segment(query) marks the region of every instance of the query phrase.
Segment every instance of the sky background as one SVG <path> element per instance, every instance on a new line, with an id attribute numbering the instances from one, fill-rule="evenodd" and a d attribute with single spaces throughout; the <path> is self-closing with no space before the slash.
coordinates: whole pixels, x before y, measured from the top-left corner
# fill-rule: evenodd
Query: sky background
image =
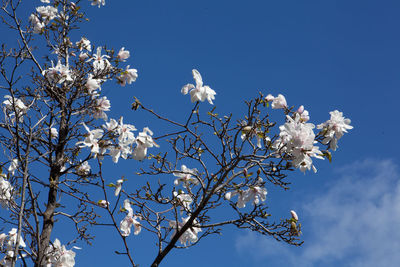
<path id="1" fill-rule="evenodd" d="M 212 236 L 190 249 L 174 250 L 167 256 L 162 266 L 347 266 L 391 266 L 400 260 L 400 182 L 398 133 L 400 129 L 398 107 L 400 80 L 400 36 L 398 32 L 400 24 L 400 1 L 344 0 L 289 0 L 281 1 L 259 0 L 248 1 L 224 0 L 115 1 L 107 0 L 106 5 L 100 8 L 90 6 L 88 0 L 81 3 L 90 19 L 76 36 L 76 42 L 83 35 L 98 46 L 114 47 L 117 52 L 121 46 L 131 51 L 130 66 L 138 69 L 139 78 L 134 84 L 122 88 L 111 82 L 103 86 L 103 92 L 111 100 L 112 110 L 109 117 L 125 116 L 124 122 L 132 123 L 139 129 L 148 126 L 157 133 L 163 130 L 162 125 L 151 123 L 143 113 L 134 113 L 129 109 L 134 95 L 161 113 L 178 120 L 183 120 L 192 107 L 188 96 L 180 95 L 182 85 L 192 82 L 191 70 L 196 67 L 202 75 L 204 82 L 217 92 L 215 103 L 219 114 L 235 113 L 240 117 L 244 109 L 243 101 L 257 96 L 258 92 L 285 95 L 289 105 L 297 107 L 303 105 L 310 111 L 311 122 L 318 124 L 328 119 L 330 111 L 337 109 L 352 120 L 353 130 L 341 139 L 332 163 L 316 160 L 317 174 L 308 171 L 305 175 L 298 171 L 291 173 L 292 190 L 285 192 L 268 188 L 267 202 L 274 214 L 288 218 L 290 209 L 297 210 L 302 226 L 304 245 L 297 248 L 244 230 L 228 227 L 222 236 Z M 92 247 L 85 246 L 77 252 L 76 266 L 127 266 L 125 259 L 111 252 L 120 248 L 112 246 L 113 234 L 105 229 L 96 228 L 97 239 Z M 147 234 L 128 237 L 137 263 L 147 267 L 154 258 L 156 250 Z M 141 164 L 128 162 L 117 166 L 130 179 L 127 185 L 135 186 L 134 170 Z M 21 13 L 27 16 L 41 3 L 37 0 L 25 2 Z M 68 241 L 68 233 L 60 229 L 57 236 Z M 280 111 L 274 111 L 276 117 L 282 119 Z M 111 167 L 110 177 L 116 167 Z M 119 178 L 112 177 L 110 183 Z M 208 108 L 209 103 L 201 103 Z"/>

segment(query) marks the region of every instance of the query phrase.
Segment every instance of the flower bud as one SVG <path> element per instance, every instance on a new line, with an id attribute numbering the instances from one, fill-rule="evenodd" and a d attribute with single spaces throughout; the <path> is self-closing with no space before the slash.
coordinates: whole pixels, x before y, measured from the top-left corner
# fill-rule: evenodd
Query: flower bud
<path id="1" fill-rule="evenodd" d="M 269 102 L 273 101 L 275 97 L 274 97 L 270 94 L 269 94 L 265 97 L 265 101 Z"/>
<path id="2" fill-rule="evenodd" d="M 300 114 L 302 114 L 304 111 L 304 106 L 302 105 L 298 108 L 297 112 Z"/>
<path id="3" fill-rule="evenodd" d="M 297 221 L 298 221 L 298 217 L 297 213 L 293 210 L 290 211 L 290 212 L 293 219 Z"/>

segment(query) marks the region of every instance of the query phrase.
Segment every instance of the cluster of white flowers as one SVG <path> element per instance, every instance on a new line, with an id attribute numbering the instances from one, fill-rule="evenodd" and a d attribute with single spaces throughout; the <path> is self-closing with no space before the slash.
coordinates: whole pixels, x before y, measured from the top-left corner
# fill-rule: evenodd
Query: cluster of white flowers
<path id="1" fill-rule="evenodd" d="M 197 175 L 198 172 L 196 168 L 190 169 L 186 165 L 182 165 L 180 171 L 178 170 L 173 171 L 173 176 L 177 177 L 174 181 L 174 185 L 179 186 L 180 184 L 190 192 L 190 185 L 198 185 L 199 181 Z M 190 194 L 185 193 L 183 190 L 178 190 L 178 192 L 174 191 L 173 196 L 175 200 L 175 205 L 181 207 L 180 210 L 181 216 L 184 211 L 190 213 L 193 200 Z M 201 230 L 200 226 L 196 220 L 194 220 L 193 225 L 182 234 L 179 239 L 182 245 L 186 246 L 187 243 L 191 244 L 198 240 L 197 234 L 202 231 Z M 171 228 L 175 229 L 173 236 L 175 235 L 176 231 L 183 227 L 190 217 L 189 215 L 187 218 L 182 218 L 182 222 L 178 222 L 175 220 L 170 220 L 169 224 Z"/>
<path id="2" fill-rule="evenodd" d="M 279 127 L 280 131 L 279 138 L 274 142 L 273 147 L 279 155 L 286 153 L 292 157 L 292 165 L 304 172 L 311 169 L 315 172 L 318 171 L 313 164 L 312 157 L 320 159 L 324 159 L 319 147 L 314 145 L 317 141 L 315 140 L 316 136 L 314 132 L 315 125 L 307 122 L 310 118 L 308 111 L 304 109 L 304 106 L 300 106 L 296 112 L 294 112 L 292 117 L 288 115 L 286 117 L 286 123 Z M 317 126 L 318 129 L 322 129 L 321 133 L 324 137 L 322 144 L 329 144 L 329 148 L 336 151 L 337 145 L 337 140 L 340 139 L 347 130 L 353 128 L 350 124 L 350 119 L 343 118 L 343 113 L 336 110 L 331 112 L 330 111 L 331 119 Z M 270 94 L 264 99 L 269 102 L 272 101 L 272 108 L 287 108 L 286 98 L 279 93 L 278 97 L 274 97 Z"/>
<path id="3" fill-rule="evenodd" d="M 50 82 L 61 84 L 65 82 L 69 82 L 73 81 L 72 74 L 72 73 L 68 66 L 62 64 L 60 59 L 55 67 L 53 62 L 51 62 L 53 66 L 46 70 L 43 70 L 42 75 L 48 78 Z"/>
<path id="4" fill-rule="evenodd" d="M 173 193 L 175 198 L 176 198 L 178 202 L 177 204 L 180 206 L 181 206 L 181 213 L 182 215 L 183 211 L 189 211 L 191 210 L 190 205 L 193 201 L 192 197 L 188 194 L 185 193 L 181 190 L 179 190 L 179 192 L 174 191 Z"/>
<path id="5" fill-rule="evenodd" d="M 54 239 L 56 240 L 46 249 L 46 262 L 45 267 L 73 267 L 75 264 L 75 252 L 71 250 L 67 250 L 63 244 L 62 246 L 60 242 L 58 239 Z M 78 248 L 76 247 L 72 247 L 76 249 Z"/>
<path id="6" fill-rule="evenodd" d="M 126 199 L 123 206 L 126 211 L 128 211 L 128 213 L 124 219 L 120 222 L 120 229 L 122 233 L 123 236 L 129 236 L 131 232 L 131 227 L 134 226 L 134 234 L 137 235 L 139 234 L 141 230 L 141 226 L 140 222 L 137 221 L 138 217 L 134 216 L 132 207 L 131 207 L 129 199 Z"/>
<path id="7" fill-rule="evenodd" d="M 193 222 L 192 226 L 187 229 L 179 238 L 179 242 L 180 241 L 182 245 L 186 246 L 188 242 L 189 245 L 198 241 L 198 233 L 202 231 L 199 225 L 198 224 L 196 218 Z M 183 227 L 190 218 L 190 216 L 189 216 L 185 218 L 182 218 L 182 222 L 173 221 L 169 221 L 169 226 L 175 230 L 171 237 L 172 238 L 176 233 L 178 231 Z"/>
<path id="8" fill-rule="evenodd" d="M 0 234 L 0 248 L 2 251 L 5 241 L 6 243 L 5 255 L 4 257 L 0 262 L 1 267 L 2 266 L 11 266 L 12 260 L 14 256 L 15 247 L 17 242 L 17 228 L 13 228 L 9 231 L 8 235 L 4 234 L 5 233 Z M 26 245 L 22 237 L 22 235 L 19 240 L 19 246 L 22 247 L 26 247 Z"/>
<path id="9" fill-rule="evenodd" d="M 183 185 L 183 186 L 187 188 L 189 185 L 190 184 L 198 185 L 198 179 L 195 177 L 197 172 L 198 172 L 196 168 L 192 169 L 187 168 L 186 165 L 182 165 L 181 167 L 181 171 L 174 171 L 173 174 L 174 176 L 179 177 L 174 181 L 174 185 L 178 186 L 182 181 Z"/>
<path id="10" fill-rule="evenodd" d="M 40 6 L 36 8 L 37 14 L 31 14 L 28 20 L 32 23 L 33 27 L 33 32 L 36 33 L 42 33 L 43 30 L 46 25 L 52 20 L 57 17 L 58 17 L 58 11 L 56 7 L 50 6 Z M 49 1 L 41 1 L 44 3 L 49 3 Z"/>
<path id="11" fill-rule="evenodd" d="M 135 139 L 133 132 L 137 129 L 132 125 L 123 123 L 123 119 L 122 116 L 119 122 L 113 119 L 103 125 L 107 132 L 107 133 L 111 133 L 118 137 L 115 139 L 119 143 L 114 144 L 109 140 L 99 142 L 104 136 L 104 131 L 101 129 L 90 130 L 84 123 L 83 125 L 88 133 L 83 141 L 80 141 L 76 143 L 80 147 L 87 147 L 91 148 L 91 152 L 96 156 L 103 156 L 109 149 L 109 154 L 114 162 L 118 163 L 120 157 L 127 159 L 131 153 L 135 160 L 143 160 L 147 154 L 147 149 L 154 146 L 159 147 L 152 138 L 153 133 L 149 128 L 145 127 L 142 133 L 141 131 Z M 136 146 L 132 152 L 132 149 L 134 142 Z"/>
<path id="12" fill-rule="evenodd" d="M 127 159 L 128 155 L 132 153 L 132 145 L 135 141 L 135 137 L 133 133 L 136 129 L 134 125 L 128 124 L 123 124 L 123 117 L 121 117 L 118 124 L 117 120 L 112 119 L 107 123 L 103 126 L 106 130 L 113 133 L 118 136 L 117 141 L 118 139 L 118 144 L 109 147 L 110 149 L 110 154 L 114 162 L 117 163 L 120 157 Z"/>
<path id="13" fill-rule="evenodd" d="M 15 97 L 9 96 L 11 95 L 5 95 L 4 98 L 7 99 L 3 101 L 3 111 L 7 116 L 7 118 L 11 119 L 12 124 L 14 124 L 15 120 L 15 116 L 17 115 L 19 119 L 18 121 L 21 122 L 23 121 L 23 115 L 25 115 L 28 109 L 28 108 L 24 103 L 23 101 Z"/>
<path id="14" fill-rule="evenodd" d="M 254 205 L 258 205 L 262 200 L 262 202 L 266 200 L 267 191 L 265 187 L 261 187 L 263 180 L 260 178 L 256 185 L 252 186 L 248 186 L 250 187 L 245 190 L 240 189 L 226 193 L 225 196 L 226 199 L 229 200 L 234 196 L 238 195 L 238 200 L 236 205 L 238 208 L 242 208 L 246 207 L 246 203 L 251 201 Z"/>
<path id="15" fill-rule="evenodd" d="M 2 207 L 6 207 L 8 203 L 12 198 L 12 194 L 13 188 L 10 183 L 6 180 L 6 175 L 2 173 L 0 175 L 0 203 Z"/>
<path id="16" fill-rule="evenodd" d="M 198 70 L 194 69 L 192 71 L 193 77 L 196 83 L 196 85 L 191 84 L 187 84 L 183 86 L 181 90 L 182 94 L 186 95 L 186 94 L 190 93 L 191 98 L 191 102 L 195 102 L 200 101 L 202 102 L 206 100 L 211 104 L 213 104 L 213 100 L 215 99 L 216 92 L 208 86 L 207 85 L 203 86 L 203 83 L 202 78 Z"/>
<path id="17" fill-rule="evenodd" d="M 313 130 L 315 127 L 315 125 L 311 123 L 306 123 L 302 121 L 300 116 L 298 113 L 294 113 L 294 118 L 287 116 L 287 122 L 279 127 L 280 131 L 279 137 L 274 143 L 274 148 L 279 151 L 280 154 L 285 153 L 289 154 L 293 157 L 292 159 L 292 163 L 294 167 L 299 168 L 303 172 L 312 168 L 315 173 L 317 171 L 312 162 L 311 156 L 312 157 L 323 159 L 322 153 L 319 149 L 319 147 L 314 145 L 317 141 L 315 141 L 315 135 Z"/>
<path id="18" fill-rule="evenodd" d="M 337 141 L 342 137 L 344 133 L 347 133 L 347 130 L 352 129 L 354 127 L 350 125 L 351 121 L 350 119 L 346 118 L 343 117 L 343 113 L 336 110 L 334 111 L 330 112 L 331 118 L 327 121 L 317 126 L 318 129 L 322 129 L 322 132 L 325 138 L 324 138 L 322 142 L 324 144 L 328 144 L 329 142 L 329 148 L 333 150 L 334 152 L 337 148 Z"/>

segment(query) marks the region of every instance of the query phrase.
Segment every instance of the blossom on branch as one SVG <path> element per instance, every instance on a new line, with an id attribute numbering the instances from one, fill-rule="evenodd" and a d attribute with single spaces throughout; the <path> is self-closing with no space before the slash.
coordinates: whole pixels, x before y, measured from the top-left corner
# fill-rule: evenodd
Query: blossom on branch
<path id="1" fill-rule="evenodd" d="M 285 108 L 287 107 L 287 103 L 285 98 L 282 94 L 278 94 L 278 96 L 277 97 L 273 97 L 270 93 L 269 95 L 267 95 L 265 99 L 267 102 L 271 102 L 272 101 L 271 107 L 273 108 L 271 109 L 280 109 Z"/>
<path id="2" fill-rule="evenodd" d="M 207 101 L 211 104 L 213 104 L 213 100 L 215 99 L 216 92 L 208 86 L 203 86 L 203 83 L 201 75 L 196 68 L 192 70 L 193 77 L 196 83 L 196 85 L 191 84 L 187 84 L 181 88 L 181 93 L 185 95 L 189 93 L 190 93 L 192 103 L 195 102 L 199 101 L 204 102 L 207 98 Z"/>
<path id="3" fill-rule="evenodd" d="M 137 69 L 129 69 L 130 65 L 128 65 L 125 70 L 125 71 L 122 72 L 118 78 L 118 82 L 122 85 L 120 86 L 125 86 L 127 82 L 129 84 L 131 84 L 133 82 L 135 82 L 138 76 L 137 71 Z"/>
<path id="4" fill-rule="evenodd" d="M 89 74 L 85 86 L 87 89 L 89 94 L 95 97 L 96 96 L 98 95 L 96 90 L 99 89 L 101 90 L 101 85 L 102 79 L 94 79 L 92 74 Z"/>
<path id="5" fill-rule="evenodd" d="M 46 261 L 47 265 L 45 266 L 69 267 L 73 267 L 75 264 L 75 252 L 71 250 L 67 250 L 64 245 L 61 245 L 60 241 L 56 238 L 53 244 L 49 245 L 46 250 Z M 76 248 L 78 247 L 73 247 Z"/>
<path id="6" fill-rule="evenodd" d="M 244 190 L 239 189 L 234 191 L 228 192 L 224 195 L 227 200 L 230 200 L 233 196 L 238 195 L 238 200 L 236 205 L 238 208 L 242 208 L 246 207 L 246 203 L 250 201 L 255 205 L 258 205 L 262 200 L 262 202 L 266 200 L 267 190 L 263 187 L 258 186 L 260 185 L 256 185 L 254 186 L 250 186 L 248 189 Z M 262 182 L 261 180 L 260 183 Z"/>
<path id="7" fill-rule="evenodd" d="M 174 191 L 173 194 L 174 196 L 178 201 L 177 205 L 181 206 L 181 215 L 184 210 L 186 211 L 190 211 L 190 205 L 193 201 L 192 196 L 191 198 L 190 194 L 187 194 L 180 190 L 179 191 L 179 192 Z"/>
<path id="8" fill-rule="evenodd" d="M 118 53 L 117 57 L 118 59 L 119 60 L 123 62 L 125 62 L 127 58 L 128 59 L 130 56 L 130 52 L 123 47 L 122 47 Z"/>
<path id="9" fill-rule="evenodd" d="M 279 127 L 280 131 L 279 138 L 274 142 L 273 147 L 277 150 L 279 154 L 286 153 L 291 156 L 292 160 L 292 165 L 297 168 L 298 168 L 303 172 L 312 168 L 315 173 L 317 170 L 314 165 L 313 166 L 311 156 L 320 159 L 324 159 L 322 156 L 322 152 L 320 151 L 318 146 L 313 145 L 318 141 L 315 141 L 315 135 L 313 131 L 315 127 L 314 124 L 308 123 L 304 123 L 298 113 L 294 113 L 294 118 L 287 116 L 287 122 Z"/>
<path id="10" fill-rule="evenodd" d="M 93 67 L 96 72 L 100 72 L 105 71 L 111 68 L 111 65 L 107 58 L 111 58 L 107 55 L 101 55 L 101 51 L 102 47 L 98 47 L 96 53 L 93 57 L 94 58 L 89 59 L 89 61 L 93 60 Z"/>
<path id="11" fill-rule="evenodd" d="M 2 173 L 0 175 L 0 203 L 2 207 L 6 207 L 8 203 L 12 198 L 12 192 L 13 188 L 10 183 L 6 180 L 5 181 L 6 175 Z M 1 241 L 0 243 L 1 244 Z M 1 248 L 1 245 L 0 246 Z"/>
<path id="12" fill-rule="evenodd" d="M 190 169 L 185 166 L 187 165 L 182 165 L 181 167 L 181 171 L 174 171 L 173 174 L 175 177 L 179 177 L 176 179 L 175 178 L 174 185 L 178 186 L 182 181 L 184 187 L 188 187 L 190 183 L 191 184 L 197 185 L 199 182 L 197 178 L 195 177 L 197 172 L 198 172 L 196 168 Z"/>
<path id="13" fill-rule="evenodd" d="M 33 26 L 33 33 L 37 34 L 42 32 L 45 26 L 46 25 L 42 22 L 41 21 L 36 14 L 31 14 L 29 18 L 29 20 Z"/>
<path id="14" fill-rule="evenodd" d="M 82 37 L 80 41 L 76 42 L 76 45 L 79 49 L 81 51 L 84 49 L 88 51 L 91 51 L 91 44 L 90 40 L 89 40 L 84 37 Z"/>
<path id="15" fill-rule="evenodd" d="M 322 133 L 325 137 L 322 142 L 324 144 L 328 144 L 329 142 L 329 146 L 334 152 L 337 148 L 337 142 L 344 134 L 348 132 L 346 131 L 354 128 L 350 125 L 351 121 L 350 119 L 344 117 L 342 111 L 341 113 L 337 110 L 330 112 L 331 118 L 327 121 L 317 126 L 318 129 L 322 129 Z"/>
<path id="16" fill-rule="evenodd" d="M 100 139 L 103 137 L 103 130 L 99 129 L 90 130 L 86 125 L 86 124 L 83 123 L 83 125 L 88 133 L 85 138 L 84 141 L 80 141 L 76 143 L 76 145 L 81 144 L 79 147 L 87 147 L 91 148 L 91 153 L 93 153 L 96 155 L 95 156 L 100 153 L 99 140 Z"/>
<path id="17" fill-rule="evenodd" d="M 111 108 L 110 102 L 105 95 L 104 97 L 96 99 L 95 101 L 96 103 L 92 111 L 93 113 L 93 117 L 96 119 L 102 119 L 107 120 L 107 116 L 105 112 L 106 111 L 110 111 L 110 106 Z"/>
<path id="18" fill-rule="evenodd" d="M 133 210 L 131 207 L 129 199 L 125 199 L 123 206 L 126 211 L 128 211 L 128 213 L 124 219 L 120 222 L 120 229 L 122 233 L 122 236 L 129 236 L 131 232 L 131 227 L 134 226 L 134 235 L 138 235 L 140 233 L 141 229 L 141 224 L 137 221 L 138 217 L 133 215 Z"/>
<path id="19" fill-rule="evenodd" d="M 138 137 L 135 140 L 136 145 L 137 145 L 133 153 L 133 158 L 136 160 L 142 160 L 146 157 L 147 153 L 147 148 L 150 148 L 154 146 L 159 147 L 159 145 L 155 143 L 151 136 L 153 135 L 153 133 L 148 127 L 144 127 L 142 132 L 140 132 Z"/>
<path id="20" fill-rule="evenodd" d="M 100 8 L 102 4 L 104 7 L 105 3 L 105 0 L 88 0 L 93 2 L 90 4 L 93 6 L 98 5 L 99 9 Z"/>
<path id="21" fill-rule="evenodd" d="M 122 179 L 118 179 L 120 180 L 117 180 L 115 187 L 115 193 L 114 191 L 115 196 L 118 196 L 119 195 L 122 188 L 122 184 L 124 180 Z"/>
<path id="22" fill-rule="evenodd" d="M 66 81 L 68 82 L 73 81 L 73 79 L 71 75 L 71 72 L 68 66 L 62 64 L 60 59 L 55 67 L 52 61 L 52 66 L 47 70 L 42 71 L 42 75 L 48 78 L 50 82 L 55 82 L 53 83 L 61 84 Z"/>
<path id="23" fill-rule="evenodd" d="M 52 6 L 39 6 L 41 7 L 37 7 L 36 10 L 40 15 L 44 22 L 47 24 L 52 20 L 58 16 L 58 12 L 57 8 L 56 8 Z"/>
<path id="24" fill-rule="evenodd" d="M 88 175 L 90 172 L 91 168 L 88 162 L 89 161 L 84 161 L 83 163 L 78 166 L 76 170 L 78 175 Z"/>
<path id="25" fill-rule="evenodd" d="M 195 219 L 192 224 L 179 238 L 179 240 L 183 246 L 187 246 L 187 242 L 189 244 L 197 242 L 198 238 L 198 233 L 202 231 L 198 224 L 196 219 Z M 186 217 L 188 218 L 182 218 L 182 222 L 179 222 L 171 220 L 168 225 L 175 230 L 171 238 L 185 225 L 190 218 L 190 216 Z"/>

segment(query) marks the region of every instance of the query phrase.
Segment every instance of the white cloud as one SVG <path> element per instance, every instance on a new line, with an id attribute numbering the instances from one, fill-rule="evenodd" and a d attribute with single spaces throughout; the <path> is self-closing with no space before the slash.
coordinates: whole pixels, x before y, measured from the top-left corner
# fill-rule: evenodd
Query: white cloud
<path id="1" fill-rule="evenodd" d="M 281 261 L 283 266 L 346 266 L 359 267 L 392 266 L 396 262 L 400 262 L 400 175 L 396 165 L 391 160 L 364 160 L 342 168 L 338 173 L 340 178 L 332 182 L 325 192 L 318 192 L 311 202 L 304 203 L 300 211 L 305 243 L 302 247 L 294 249 L 283 243 L 278 243 L 270 238 L 261 237 L 251 233 L 239 238 L 236 245 L 238 251 L 252 257 L 254 261 L 266 260 Z"/>

